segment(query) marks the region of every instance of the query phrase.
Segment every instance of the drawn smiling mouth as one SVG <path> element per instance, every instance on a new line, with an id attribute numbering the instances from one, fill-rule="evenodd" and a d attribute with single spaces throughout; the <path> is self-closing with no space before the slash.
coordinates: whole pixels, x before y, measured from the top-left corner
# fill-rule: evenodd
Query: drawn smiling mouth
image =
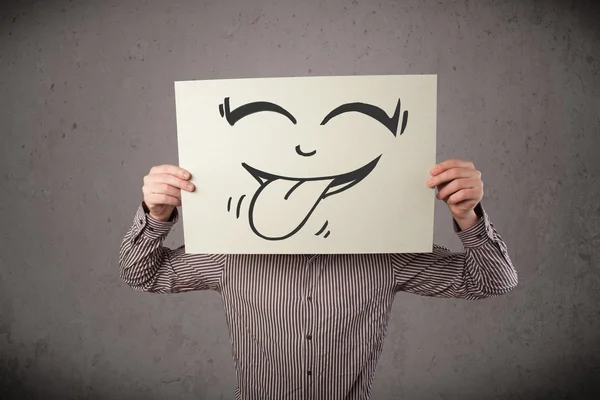
<path id="1" fill-rule="evenodd" d="M 251 199 L 249 210 L 249 219 L 250 227 L 257 236 L 267 240 L 283 240 L 292 236 L 302 229 L 318 205 L 323 199 L 342 192 L 354 186 L 367 177 L 379 162 L 381 155 L 368 163 L 352 172 L 331 176 L 303 178 L 286 177 L 262 171 L 242 162 L 242 166 L 259 182 L 259 187 Z"/>

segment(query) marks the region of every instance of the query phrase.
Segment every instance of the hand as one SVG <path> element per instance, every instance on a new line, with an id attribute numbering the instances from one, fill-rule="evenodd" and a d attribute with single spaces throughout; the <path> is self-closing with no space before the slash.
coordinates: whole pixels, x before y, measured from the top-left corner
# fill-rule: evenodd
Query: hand
<path id="1" fill-rule="evenodd" d="M 473 225 L 478 219 L 474 209 L 481 200 L 483 196 L 483 183 L 481 179 L 481 172 L 477 170 L 472 162 L 456 159 L 449 159 L 433 167 L 430 171 L 431 176 L 427 182 L 427 185 L 432 188 L 437 186 L 438 190 L 437 198 L 444 201 L 448 206 L 455 220 L 463 230 Z"/>
<path id="2" fill-rule="evenodd" d="M 187 181 L 192 177 L 189 172 L 179 167 L 172 165 L 161 165 L 153 167 L 143 180 L 144 184 L 142 189 L 144 196 L 144 202 L 150 211 L 150 216 L 155 219 L 161 221 L 167 221 L 170 217 L 175 207 L 181 206 L 181 189 L 192 192 L 194 189 L 194 185 Z"/>

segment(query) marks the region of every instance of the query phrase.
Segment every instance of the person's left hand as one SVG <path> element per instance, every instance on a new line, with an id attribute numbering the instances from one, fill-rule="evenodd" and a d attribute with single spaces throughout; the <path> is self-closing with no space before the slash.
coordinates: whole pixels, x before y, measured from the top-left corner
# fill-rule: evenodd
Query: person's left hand
<path id="1" fill-rule="evenodd" d="M 437 186 L 438 190 L 437 198 L 444 201 L 448 206 L 454 218 L 463 230 L 474 224 L 478 218 L 474 210 L 483 197 L 483 183 L 481 179 L 481 172 L 477 170 L 472 162 L 458 159 L 450 159 L 436 165 L 430 171 L 431 176 L 427 182 L 427 185 L 432 188 Z"/>

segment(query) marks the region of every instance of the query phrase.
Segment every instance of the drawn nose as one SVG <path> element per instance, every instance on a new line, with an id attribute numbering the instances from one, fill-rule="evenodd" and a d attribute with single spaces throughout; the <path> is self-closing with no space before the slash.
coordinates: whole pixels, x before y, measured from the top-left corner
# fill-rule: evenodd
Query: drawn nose
<path id="1" fill-rule="evenodd" d="M 297 145 L 295 148 L 297 154 L 304 157 L 308 157 L 312 156 L 316 154 L 316 150 L 314 150 L 311 152 L 305 152 L 301 150 L 300 145 Z"/>

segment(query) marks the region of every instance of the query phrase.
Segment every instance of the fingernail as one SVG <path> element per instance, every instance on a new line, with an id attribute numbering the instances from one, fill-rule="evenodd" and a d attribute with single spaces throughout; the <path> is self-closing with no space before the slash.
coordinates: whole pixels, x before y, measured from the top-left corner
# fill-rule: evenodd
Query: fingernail
<path id="1" fill-rule="evenodd" d="M 184 178 L 189 178 L 190 176 L 191 175 L 187 172 L 183 172 L 182 175 Z"/>

